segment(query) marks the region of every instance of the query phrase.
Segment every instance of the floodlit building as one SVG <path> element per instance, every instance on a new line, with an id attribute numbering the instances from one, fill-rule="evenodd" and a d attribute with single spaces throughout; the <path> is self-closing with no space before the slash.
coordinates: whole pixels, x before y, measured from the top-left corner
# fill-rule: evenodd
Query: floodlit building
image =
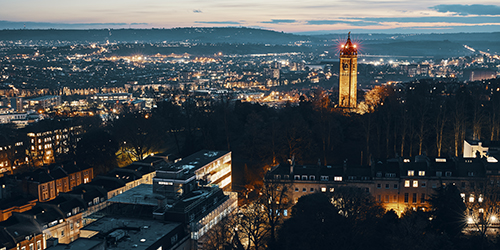
<path id="1" fill-rule="evenodd" d="M 340 62 L 339 85 L 339 106 L 346 108 L 355 108 L 357 105 L 357 44 L 352 44 L 350 37 L 350 32 L 349 32 L 347 41 L 340 51 Z"/>

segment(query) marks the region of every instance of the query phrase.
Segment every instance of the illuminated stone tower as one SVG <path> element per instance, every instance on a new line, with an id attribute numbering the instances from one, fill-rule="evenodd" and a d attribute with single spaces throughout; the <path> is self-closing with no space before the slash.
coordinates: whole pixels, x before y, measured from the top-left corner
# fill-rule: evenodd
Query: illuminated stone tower
<path id="1" fill-rule="evenodd" d="M 350 36 L 350 32 L 349 32 L 347 41 L 345 45 L 342 45 L 340 52 L 340 63 L 339 86 L 339 106 L 346 108 L 356 108 L 357 104 L 357 50 L 356 45 L 351 44 Z"/>

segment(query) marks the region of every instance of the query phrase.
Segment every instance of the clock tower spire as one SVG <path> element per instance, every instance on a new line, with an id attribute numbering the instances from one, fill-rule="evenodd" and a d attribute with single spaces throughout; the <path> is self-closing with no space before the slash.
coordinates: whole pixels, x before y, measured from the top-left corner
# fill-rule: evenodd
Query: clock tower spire
<path id="1" fill-rule="evenodd" d="M 346 108 L 356 108 L 357 104 L 357 46 L 351 42 L 350 35 L 349 31 L 347 41 L 342 47 L 340 51 L 340 61 L 339 84 L 339 106 Z"/>

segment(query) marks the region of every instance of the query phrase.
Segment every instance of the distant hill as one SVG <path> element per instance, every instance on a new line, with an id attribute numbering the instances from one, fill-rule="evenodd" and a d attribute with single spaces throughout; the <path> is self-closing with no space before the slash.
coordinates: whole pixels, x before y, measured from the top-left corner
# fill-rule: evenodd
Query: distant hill
<path id="1" fill-rule="evenodd" d="M 246 27 L 238 28 L 227 27 L 223 28 L 185 28 L 163 29 L 106 29 L 84 30 L 61 30 L 57 29 L 43 30 L 0 30 L 0 40 L 5 41 L 16 41 L 20 40 L 27 41 L 59 41 L 95 43 L 115 42 L 126 43 L 148 43 L 171 42 L 208 43 L 232 43 L 287 44 L 310 39 L 308 36 L 304 36 L 261 29 L 245 28 Z"/>
<path id="2" fill-rule="evenodd" d="M 334 58 L 337 51 L 339 43 L 345 41 L 347 34 L 305 35 L 299 35 L 260 29 L 241 27 L 193 28 L 153 29 L 111 29 L 67 30 L 54 29 L 46 30 L 0 30 L 0 41 L 10 45 L 19 41 L 32 44 L 57 46 L 72 43 L 104 43 L 108 41 L 112 43 L 144 44 L 149 43 L 189 43 L 188 45 L 173 49 L 160 49 L 164 52 L 180 53 L 209 54 L 218 50 L 228 54 L 234 53 L 239 54 L 283 52 L 295 52 L 328 51 Z M 466 49 L 463 45 L 467 45 L 477 50 L 500 54 L 500 31 L 490 33 L 399 34 L 351 34 L 351 38 L 359 44 L 360 53 L 370 55 L 419 56 L 437 59 L 470 55 L 471 51 Z M 156 53 L 151 47 L 142 49 L 148 53 Z M 245 44 L 246 46 L 235 46 Z"/>
<path id="3" fill-rule="evenodd" d="M 387 55 L 427 56 L 444 57 L 448 57 L 461 56 L 470 53 L 463 45 L 467 45 L 475 49 L 487 52 L 500 54 L 500 32 L 492 32 L 490 33 L 449 33 L 417 34 L 351 34 L 352 39 L 359 42 L 361 46 L 361 52 L 370 54 Z M 317 35 L 309 36 L 313 39 L 318 39 L 322 41 L 332 41 L 347 36 L 344 34 L 327 34 L 325 35 Z"/>

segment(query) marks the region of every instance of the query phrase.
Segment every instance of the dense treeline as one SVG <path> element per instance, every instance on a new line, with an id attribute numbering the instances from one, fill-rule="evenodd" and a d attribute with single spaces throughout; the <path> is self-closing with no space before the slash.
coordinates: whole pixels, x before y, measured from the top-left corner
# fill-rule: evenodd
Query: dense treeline
<path id="1" fill-rule="evenodd" d="M 467 229 L 466 208 L 455 186 L 450 185 L 436 190 L 436 194 L 430 198 L 431 209 L 426 211 L 409 209 L 399 216 L 392 210 L 386 212 L 376 203 L 372 202 L 372 198 L 368 193 L 363 197 L 362 191 L 353 190 L 336 190 L 336 197 L 328 197 L 322 192 L 301 197 L 298 202 L 292 209 L 291 217 L 284 221 L 278 233 L 277 249 L 401 249 L 498 249 L 498 240 L 496 236 L 489 237 L 473 230 Z M 355 193 L 362 192 L 357 196 L 364 198 L 364 202 L 354 202 L 347 193 Z M 353 210 L 357 213 L 346 214 L 345 209 Z M 339 206 L 339 200 L 344 201 L 348 206 Z"/>
<path id="2" fill-rule="evenodd" d="M 228 96 L 222 96 L 215 100 L 187 100 L 181 107 L 167 101 L 160 103 L 150 114 L 128 113 L 113 121 L 106 129 L 116 139 L 125 155 L 132 155 L 132 159 L 140 159 L 154 152 L 166 152 L 183 157 L 202 149 L 229 150 L 233 152 L 233 164 L 237 184 L 247 181 L 242 178 L 244 169 L 253 173 L 261 171 L 267 167 L 294 157 L 299 164 L 340 164 L 346 160 L 350 165 L 369 164 L 370 160 L 401 156 L 409 157 L 421 154 L 440 156 L 462 156 L 463 142 L 466 138 L 487 141 L 499 139 L 500 127 L 500 80 L 496 79 L 481 82 L 465 83 L 429 79 L 393 86 L 379 86 L 364 94 L 364 99 L 355 112 L 343 110 L 334 107 L 336 95 L 319 90 L 308 94 L 297 104 L 291 104 L 279 109 L 256 104 L 234 101 Z"/>

